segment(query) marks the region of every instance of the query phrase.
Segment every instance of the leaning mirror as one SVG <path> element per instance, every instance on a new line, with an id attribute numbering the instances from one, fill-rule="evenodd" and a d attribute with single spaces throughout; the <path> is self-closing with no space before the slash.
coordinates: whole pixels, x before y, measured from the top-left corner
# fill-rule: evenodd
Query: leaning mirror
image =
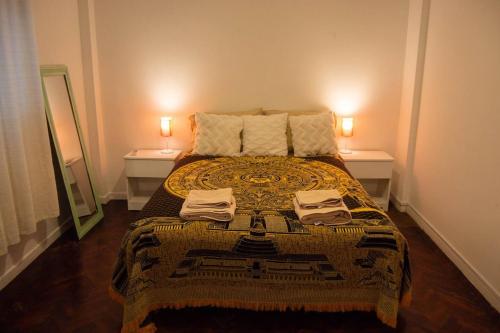
<path id="1" fill-rule="evenodd" d="M 45 102 L 45 108 L 51 134 L 59 162 L 78 237 L 80 239 L 102 219 L 103 215 L 102 207 L 98 199 L 91 165 L 85 146 L 79 123 L 67 67 L 63 65 L 41 67 L 42 86 Z"/>

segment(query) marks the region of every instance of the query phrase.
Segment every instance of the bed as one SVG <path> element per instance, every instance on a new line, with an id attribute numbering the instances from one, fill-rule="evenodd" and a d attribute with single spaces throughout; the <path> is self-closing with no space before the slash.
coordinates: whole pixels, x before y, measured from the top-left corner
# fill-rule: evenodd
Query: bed
<path id="1" fill-rule="evenodd" d="M 411 278 L 406 240 L 384 211 L 373 202 L 358 181 L 352 178 L 341 159 L 332 156 L 300 157 L 213 157 L 190 155 L 179 160 L 171 173 L 145 206 L 124 236 L 115 267 L 110 291 L 113 298 L 123 304 L 123 332 L 150 332 L 155 330 L 154 324 L 148 319 L 151 312 L 164 308 L 204 307 L 208 306 L 266 311 L 298 310 L 328 312 L 351 311 L 373 311 L 382 322 L 393 327 L 397 325 L 398 306 L 409 304 L 411 296 Z M 353 217 L 352 223 L 336 226 L 302 225 L 293 210 L 292 199 L 296 190 L 331 189 L 338 189 Z M 184 199 L 191 189 L 213 189 L 232 186 L 238 208 L 232 222 L 198 221 L 184 221 L 178 217 Z"/>

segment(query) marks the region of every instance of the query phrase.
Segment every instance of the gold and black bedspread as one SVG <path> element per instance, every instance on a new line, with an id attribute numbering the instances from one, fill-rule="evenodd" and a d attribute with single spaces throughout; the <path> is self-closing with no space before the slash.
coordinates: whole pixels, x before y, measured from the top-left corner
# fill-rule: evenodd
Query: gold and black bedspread
<path id="1" fill-rule="evenodd" d="M 292 157 L 213 157 L 189 156 L 180 160 L 164 184 L 152 197 L 124 237 L 113 275 L 111 294 L 124 305 L 123 332 L 154 332 L 154 324 L 145 319 L 152 311 L 163 308 L 211 306 L 259 310 L 354 311 L 375 311 L 380 321 L 395 327 L 399 305 L 409 303 L 411 290 L 407 242 L 404 237 L 387 216 L 369 197 L 358 181 L 351 177 L 340 160 L 333 157 L 300 158 Z M 339 226 L 305 226 L 300 223 L 292 208 L 292 199 L 296 190 L 329 189 L 338 189 L 354 218 L 350 224 Z M 232 186 L 237 204 L 235 219 L 229 223 L 203 221 L 187 222 L 178 217 L 183 200 L 191 189 L 213 189 Z"/>

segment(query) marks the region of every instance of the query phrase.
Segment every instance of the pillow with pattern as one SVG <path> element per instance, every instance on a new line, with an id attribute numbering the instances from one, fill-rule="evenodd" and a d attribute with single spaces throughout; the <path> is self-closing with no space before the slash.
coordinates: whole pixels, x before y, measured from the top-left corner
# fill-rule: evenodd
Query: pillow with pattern
<path id="1" fill-rule="evenodd" d="M 290 116 L 289 119 L 292 135 L 292 139 L 294 152 L 294 156 L 300 157 L 331 154 L 333 155 L 337 154 L 338 150 L 337 143 L 335 137 L 335 133 L 332 114 L 327 112 L 315 115 Z"/>
<path id="2" fill-rule="evenodd" d="M 193 154 L 203 155 L 226 156 L 240 156 L 241 141 L 240 134 L 243 128 L 243 122 L 242 118 L 238 116 L 220 115 L 204 113 L 195 113 L 195 120 L 197 125 L 195 135 Z"/>
<path id="3" fill-rule="evenodd" d="M 258 115 L 256 116 L 243 116 L 243 155 L 252 156 L 286 156 L 288 152 L 286 130 L 287 132 L 287 121 L 288 117 L 286 113 L 269 116 Z"/>
<path id="4" fill-rule="evenodd" d="M 310 115 L 314 115 L 327 112 L 331 112 L 330 110 L 323 108 L 324 109 L 310 110 L 281 110 L 267 109 L 262 111 L 264 115 L 273 115 L 278 114 L 287 113 L 289 117 L 293 116 Z M 287 131 L 287 142 L 289 152 L 293 151 L 293 145 L 290 125 L 288 122 Z M 332 113 L 334 120 L 334 128 L 336 123 L 335 115 L 332 111 Z"/>

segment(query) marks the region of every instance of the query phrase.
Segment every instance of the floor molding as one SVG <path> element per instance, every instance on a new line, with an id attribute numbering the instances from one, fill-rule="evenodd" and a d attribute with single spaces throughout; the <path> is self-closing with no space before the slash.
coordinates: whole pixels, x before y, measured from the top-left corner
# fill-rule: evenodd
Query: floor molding
<path id="1" fill-rule="evenodd" d="M 13 280 L 26 268 L 55 241 L 65 232 L 71 227 L 72 218 L 70 215 L 65 221 L 61 223 L 59 227 L 50 232 L 44 240 L 38 242 L 38 244 L 25 254 L 23 256 L 21 260 L 20 260 L 0 277 L 0 291 L 5 287 Z"/>
<path id="2" fill-rule="evenodd" d="M 393 204 L 396 209 L 400 212 L 406 212 L 407 210 L 408 203 L 401 200 L 395 195 L 391 193 L 390 196 L 390 200 Z"/>
<path id="3" fill-rule="evenodd" d="M 126 200 L 127 198 L 127 193 L 125 192 L 109 192 L 105 194 L 100 196 L 101 203 L 103 204 L 107 204 L 109 201 L 114 200 Z"/>
<path id="4" fill-rule="evenodd" d="M 500 311 L 500 294 L 470 262 L 433 226 L 429 220 L 411 204 L 407 204 L 405 208 L 406 211 L 420 227 L 446 255 L 459 269 L 465 276 L 485 298 L 497 311 Z"/>

